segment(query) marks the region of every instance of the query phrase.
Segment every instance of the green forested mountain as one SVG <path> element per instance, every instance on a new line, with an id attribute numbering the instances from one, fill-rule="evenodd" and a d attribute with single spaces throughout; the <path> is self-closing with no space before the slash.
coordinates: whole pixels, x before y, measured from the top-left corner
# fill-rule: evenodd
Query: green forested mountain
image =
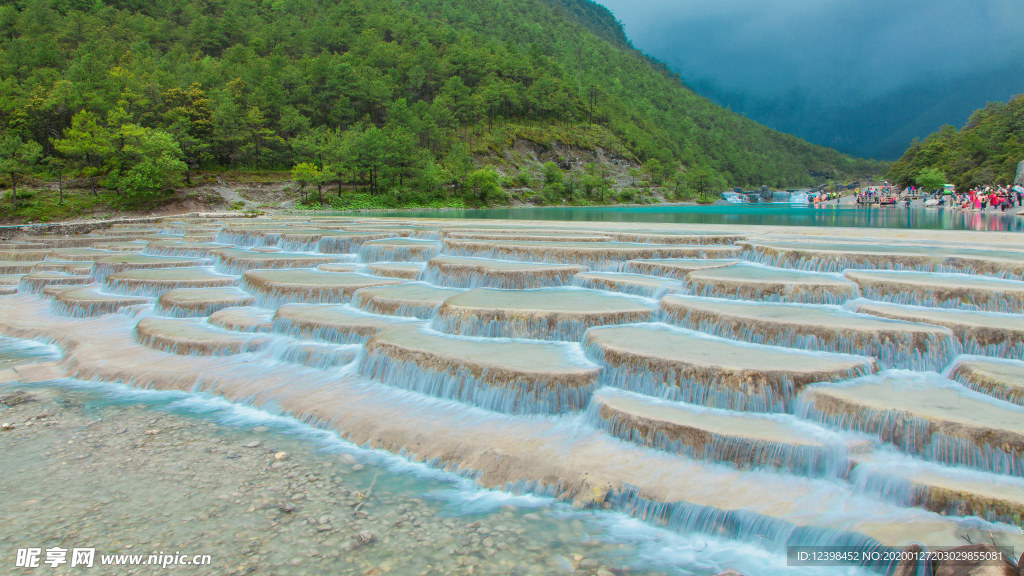
<path id="1" fill-rule="evenodd" d="M 1013 181 L 1017 164 L 1024 159 L 1024 95 L 1015 97 L 1006 103 L 992 103 L 974 113 L 960 130 L 946 125 L 922 141 L 913 143 L 900 159 L 891 166 L 888 177 L 903 186 L 908 186 L 926 178 L 921 172 L 940 172 L 961 191 L 977 186 L 1007 184 Z"/>
<path id="2" fill-rule="evenodd" d="M 567 165 L 530 170 L 524 154 L 557 147 L 600 151 L 669 190 L 682 189 L 686 168 L 720 186 L 795 186 L 833 178 L 861 177 L 879 169 L 879 164 L 857 160 L 756 124 L 698 97 L 665 68 L 634 49 L 611 14 L 589 0 L 108 0 L 5 0 L 0 7 L 0 167 L 13 185 L 27 175 L 83 178 L 93 191 L 109 188 L 124 197 L 150 201 L 200 170 L 289 170 L 302 185 L 360 191 L 398 203 L 423 202 L 433 196 L 457 194 L 478 203 L 506 201 L 505 188 L 536 189 L 538 202 L 608 200 L 608 168 L 593 164 L 566 176 Z"/>

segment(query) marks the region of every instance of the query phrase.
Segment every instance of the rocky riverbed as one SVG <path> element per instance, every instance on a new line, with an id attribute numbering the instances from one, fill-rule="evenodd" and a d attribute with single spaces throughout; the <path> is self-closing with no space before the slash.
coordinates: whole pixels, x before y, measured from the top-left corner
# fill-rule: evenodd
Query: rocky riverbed
<path id="1" fill-rule="evenodd" d="M 243 574 L 423 574 L 580 574 L 602 576 L 663 573 L 629 566 L 638 562 L 629 543 L 601 541 L 587 515 L 555 506 L 486 505 L 473 514 L 473 499 L 502 497 L 481 491 L 464 499 L 455 497 L 459 487 L 434 479 L 399 473 L 371 453 L 333 450 L 301 437 L 304 426 L 281 424 L 267 414 L 267 424 L 251 425 L 259 416 L 184 395 L 146 392 L 125 393 L 115 398 L 110 392 L 67 381 L 73 387 L 0 385 L 0 506 L 7 521 L 0 537 L 0 560 L 5 570 L 14 567 L 16 548 L 94 547 L 99 554 L 210 554 L 211 567 L 175 567 L 180 573 Z M 104 574 L 149 574 L 159 569 L 149 566 L 119 566 Z M 40 566 L 49 574 L 81 574 L 81 569 L 67 566 Z M 709 562 L 706 574 L 723 568 Z"/>

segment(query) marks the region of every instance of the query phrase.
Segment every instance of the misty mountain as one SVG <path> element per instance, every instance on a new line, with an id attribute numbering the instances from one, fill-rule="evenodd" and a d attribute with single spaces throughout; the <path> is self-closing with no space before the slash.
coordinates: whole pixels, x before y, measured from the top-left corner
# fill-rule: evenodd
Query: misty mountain
<path id="1" fill-rule="evenodd" d="M 691 88 L 718 103 L 766 125 L 851 154 L 887 159 L 897 158 L 914 138 L 923 138 L 945 123 L 961 126 L 973 111 L 991 101 L 1004 101 L 1024 90 L 1024 11 L 1016 0 L 906 0 L 896 3 L 880 0 L 844 1 L 823 3 L 804 0 L 780 0 L 768 3 L 751 0 L 652 0 L 640 4 L 623 0 L 601 0 L 623 23 L 632 43 L 678 72 Z"/>

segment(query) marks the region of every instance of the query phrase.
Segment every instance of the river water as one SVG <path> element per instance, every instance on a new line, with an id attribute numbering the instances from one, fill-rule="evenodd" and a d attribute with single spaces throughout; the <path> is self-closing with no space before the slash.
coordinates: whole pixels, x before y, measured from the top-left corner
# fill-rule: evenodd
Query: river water
<path id="1" fill-rule="evenodd" d="M 181 573 L 306 575 L 321 574 L 576 574 L 609 575 L 716 574 L 731 567 L 749 574 L 814 574 L 816 570 L 785 568 L 785 558 L 743 543 L 701 535 L 688 536 L 662 530 L 615 512 L 575 510 L 552 499 L 480 489 L 470 480 L 410 462 L 386 452 L 360 449 L 330 432 L 209 395 L 132 389 L 123 385 L 64 379 L 33 385 L 10 382 L 0 384 L 0 420 L 13 428 L 0 433 L 0 508 L 6 524 L 0 538 L 0 571 L 14 570 L 18 548 L 96 548 L 96 563 L 105 555 L 210 555 L 210 567 L 176 566 Z M 55 348 L 40 343 L 0 338 L 0 367 L 55 358 Z M 152 566 L 106 566 L 103 574 L 150 574 L 160 570 Z M 65 564 L 54 568 L 41 564 L 39 573 L 78 574 L 89 570 Z M 828 574 L 857 574 L 855 569 L 816 569 Z"/>

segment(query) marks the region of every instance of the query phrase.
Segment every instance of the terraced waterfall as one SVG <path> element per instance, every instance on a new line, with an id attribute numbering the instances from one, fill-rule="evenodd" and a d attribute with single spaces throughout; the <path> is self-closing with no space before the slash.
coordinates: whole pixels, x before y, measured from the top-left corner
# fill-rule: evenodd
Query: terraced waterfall
<path id="1" fill-rule="evenodd" d="M 76 236 L 27 236 L 0 244 L 0 335 L 56 344 L 63 354 L 12 368 L 0 364 L 0 381 L 40 382 L 66 377 L 124 383 L 146 389 L 207 392 L 335 431 L 347 440 L 470 477 L 484 487 L 555 497 L 581 508 L 611 508 L 667 530 L 739 541 L 778 555 L 793 545 L 835 545 L 867 550 L 921 543 L 934 549 L 976 542 L 1024 551 L 1024 246 L 1002 235 L 908 237 L 907 233 L 751 227 L 742 231 L 679 226 L 296 217 L 167 219 L 154 225 L 120 225 Z"/>

